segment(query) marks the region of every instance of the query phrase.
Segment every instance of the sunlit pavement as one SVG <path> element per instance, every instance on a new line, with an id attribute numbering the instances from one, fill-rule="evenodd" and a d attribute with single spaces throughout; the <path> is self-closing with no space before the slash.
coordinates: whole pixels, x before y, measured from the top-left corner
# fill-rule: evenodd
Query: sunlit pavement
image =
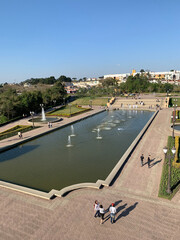
<path id="1" fill-rule="evenodd" d="M 179 193 L 174 197 L 172 201 L 161 199 L 157 197 L 163 161 L 164 161 L 163 148 L 167 142 L 167 136 L 172 133 L 169 126 L 170 120 L 171 110 L 167 109 L 160 111 L 150 127 L 131 156 L 122 172 L 112 187 L 104 188 L 100 190 L 86 189 L 77 190 L 70 193 L 65 197 L 51 200 L 45 200 L 9 190 L 4 188 L 0 188 L 0 239 L 34 239 L 32 240 L 43 239 L 48 240 L 53 239 L 86 240 L 98 239 L 149 240 L 153 239 L 162 240 L 169 239 L 174 240 L 179 239 L 180 233 L 180 197 Z M 105 222 L 100 226 L 100 218 L 94 218 L 93 205 L 96 199 L 103 204 L 104 208 L 108 209 L 110 204 L 114 202 L 117 209 L 116 222 L 111 225 L 108 211 L 105 215 Z M 149 153 L 151 156 L 151 169 L 146 164 L 141 168 L 140 159 L 141 152 L 145 155 L 145 164 Z"/>

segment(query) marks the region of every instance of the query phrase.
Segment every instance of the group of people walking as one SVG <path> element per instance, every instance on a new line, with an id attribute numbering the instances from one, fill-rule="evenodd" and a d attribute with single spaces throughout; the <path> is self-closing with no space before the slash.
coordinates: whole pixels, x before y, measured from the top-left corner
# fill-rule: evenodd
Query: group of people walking
<path id="1" fill-rule="evenodd" d="M 104 217 L 106 211 L 107 213 L 107 210 L 105 211 L 102 204 L 101 204 L 96 200 L 94 204 L 94 210 L 95 212 L 94 217 L 97 218 L 95 217 L 100 217 L 101 221 L 100 219 L 100 224 L 102 224 L 105 218 Z M 111 223 L 113 224 L 115 222 L 115 218 L 116 210 L 115 205 L 116 204 L 112 203 L 109 208 L 108 210 L 110 213 Z"/>
<path id="2" fill-rule="evenodd" d="M 145 166 L 144 165 L 144 156 L 143 153 L 140 157 L 141 163 L 141 167 Z M 150 154 L 147 159 L 148 168 L 150 168 L 151 159 L 150 158 Z"/>
<path id="3" fill-rule="evenodd" d="M 52 123 L 50 122 L 48 122 L 48 127 L 51 128 L 52 128 Z"/>

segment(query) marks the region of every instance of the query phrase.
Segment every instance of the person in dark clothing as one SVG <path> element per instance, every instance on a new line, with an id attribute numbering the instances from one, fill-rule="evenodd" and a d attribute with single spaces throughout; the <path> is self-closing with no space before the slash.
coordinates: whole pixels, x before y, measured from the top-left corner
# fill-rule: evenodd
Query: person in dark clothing
<path id="1" fill-rule="evenodd" d="M 141 168 L 143 165 L 144 155 L 142 154 L 140 157 L 141 163 Z"/>
<path id="2" fill-rule="evenodd" d="M 148 168 L 150 168 L 150 161 L 151 163 L 150 154 L 148 157 Z"/>

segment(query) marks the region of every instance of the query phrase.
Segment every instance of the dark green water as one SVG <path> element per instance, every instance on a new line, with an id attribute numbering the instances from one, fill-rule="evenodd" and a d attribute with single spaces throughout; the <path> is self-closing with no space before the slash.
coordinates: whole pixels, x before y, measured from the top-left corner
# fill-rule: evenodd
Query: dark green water
<path id="1" fill-rule="evenodd" d="M 144 111 L 133 111 L 117 110 L 119 111 L 105 112 L 102 113 L 79 122 L 73 125 L 75 137 L 71 137 L 72 147 L 67 147 L 68 141 L 68 136 L 72 134 L 71 126 L 58 130 L 52 133 L 32 141 L 10 150 L 0 154 L 0 179 L 6 181 L 32 188 L 48 192 L 52 189 L 60 190 L 62 188 L 73 184 L 85 182 L 96 182 L 98 178 L 104 180 L 108 175 L 132 142 L 153 114 L 152 112 Z M 97 128 L 100 128 L 99 135 L 103 139 L 97 139 L 98 133 Z"/>

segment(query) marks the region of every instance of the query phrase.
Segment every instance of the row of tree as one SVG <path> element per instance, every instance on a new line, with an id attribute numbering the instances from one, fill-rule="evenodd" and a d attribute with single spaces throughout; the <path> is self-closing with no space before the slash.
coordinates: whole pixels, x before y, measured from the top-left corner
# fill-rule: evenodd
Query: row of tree
<path id="1" fill-rule="evenodd" d="M 69 77 L 67 77 L 63 75 L 60 76 L 60 77 L 56 79 L 54 76 L 51 76 L 47 78 L 34 78 L 28 79 L 22 82 L 21 83 L 21 84 L 28 83 L 34 85 L 41 84 L 45 84 L 52 85 L 58 82 L 62 82 L 60 83 L 66 82 L 70 82 L 73 80 Z"/>
<path id="2" fill-rule="evenodd" d="M 66 96 L 66 92 L 63 85 L 60 81 L 58 81 L 50 88 L 48 88 L 43 91 L 36 90 L 34 91 L 24 91 L 20 94 L 18 94 L 16 90 L 13 88 L 9 86 L 5 86 L 2 88 L 0 88 L 0 123 L 2 123 L 11 119 L 25 115 L 29 115 L 30 111 L 34 111 L 36 113 L 40 111 L 40 104 L 44 104 L 46 108 L 47 108 L 54 105 L 55 104 L 61 104 Z"/>
<path id="3" fill-rule="evenodd" d="M 20 83 L 23 84 L 28 83 L 33 85 L 42 84 L 46 84 L 51 85 L 55 84 L 55 83 L 60 81 L 61 83 L 65 82 L 80 81 L 86 81 L 87 79 L 86 77 L 80 78 L 78 81 L 77 78 L 72 78 L 72 79 L 69 77 L 67 77 L 63 75 L 60 76 L 60 77 L 56 79 L 54 76 L 52 76 L 45 78 L 34 78 L 28 79 Z M 101 78 L 103 78 L 102 76 Z"/>

